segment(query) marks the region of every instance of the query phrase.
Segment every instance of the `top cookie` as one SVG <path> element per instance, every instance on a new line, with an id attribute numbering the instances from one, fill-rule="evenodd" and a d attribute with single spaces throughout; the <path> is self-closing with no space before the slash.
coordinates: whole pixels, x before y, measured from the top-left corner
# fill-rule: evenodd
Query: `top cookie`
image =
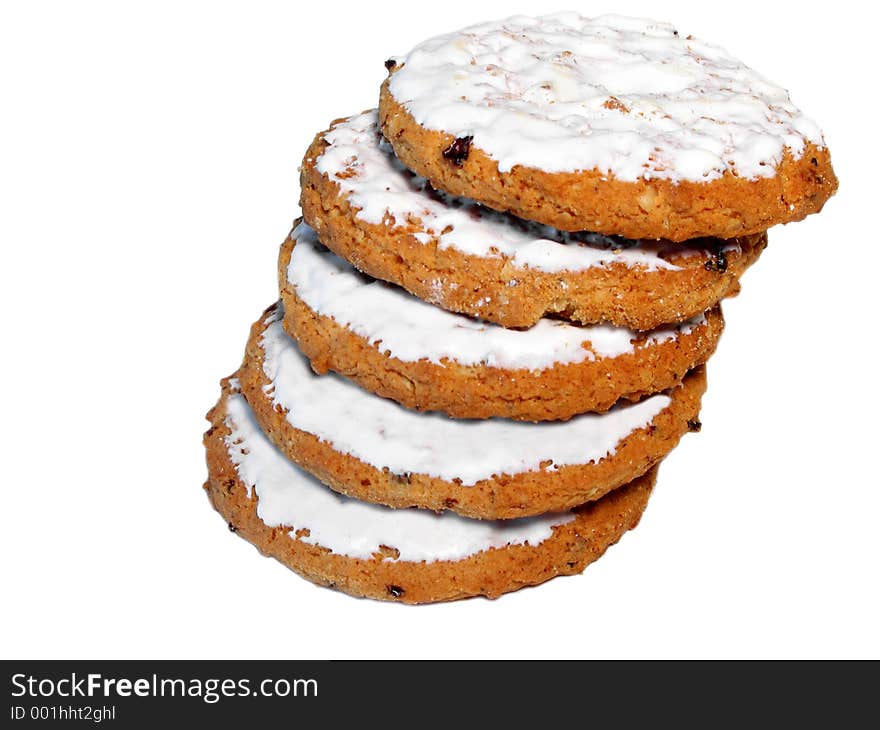
<path id="1" fill-rule="evenodd" d="M 678 241 L 700 236 L 730 237 L 752 233 L 817 212 L 838 186 L 820 129 L 792 104 L 785 90 L 771 83 L 720 48 L 680 35 L 670 24 L 613 16 L 589 19 L 572 12 L 534 18 L 521 16 L 478 25 L 428 40 L 403 57 L 389 60 L 390 75 L 383 85 L 380 100 L 381 128 L 402 162 L 444 190 L 565 230 L 586 230 L 635 238 L 663 238 Z"/>

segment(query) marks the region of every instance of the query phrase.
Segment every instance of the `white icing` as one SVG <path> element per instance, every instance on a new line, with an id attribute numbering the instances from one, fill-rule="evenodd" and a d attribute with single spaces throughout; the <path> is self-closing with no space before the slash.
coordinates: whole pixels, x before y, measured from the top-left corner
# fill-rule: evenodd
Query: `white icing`
<path id="1" fill-rule="evenodd" d="M 572 521 L 574 517 L 570 512 L 504 521 L 485 521 L 469 519 L 447 512 L 438 515 L 430 511 L 410 509 L 396 510 L 351 499 L 337 494 L 288 460 L 268 439 L 261 430 L 244 398 L 238 392 L 227 396 L 225 422 L 231 433 L 225 439 L 229 456 L 250 495 L 255 492 L 258 498 L 257 515 L 269 527 L 287 526 L 292 538 L 301 530 L 299 540 L 328 548 L 338 554 L 354 558 L 369 559 L 384 546 L 399 550 L 398 560 L 409 562 L 447 560 L 459 560 L 489 549 L 527 543 L 535 546 L 550 537 L 553 527 Z"/>
<path id="2" fill-rule="evenodd" d="M 637 241 L 591 233 L 569 233 L 488 209 L 471 201 L 434 191 L 425 179 L 415 176 L 396 159 L 390 146 L 379 134 L 376 110 L 351 117 L 335 125 L 324 137 L 329 146 L 314 160 L 315 168 L 338 184 L 357 218 L 374 225 L 403 225 L 418 220 L 422 229 L 412 235 L 425 246 L 435 239 L 440 250 L 451 248 L 465 254 L 486 258 L 505 257 L 512 267 L 552 273 L 583 271 L 595 267 L 622 265 L 652 271 L 660 269 L 675 270 L 679 268 L 662 257 L 661 250 L 679 256 L 704 255 L 705 249 L 695 244 L 661 244 L 655 241 Z M 739 249 L 736 243 L 728 243 L 729 250 Z"/>
<path id="3" fill-rule="evenodd" d="M 291 235 L 296 242 L 287 273 L 288 280 L 302 301 L 318 314 L 328 316 L 392 357 L 409 362 L 425 359 L 441 365 L 444 359 L 463 365 L 485 365 L 499 368 L 536 370 L 603 357 L 610 358 L 633 352 L 637 333 L 626 328 L 608 325 L 576 326 L 563 321 L 543 319 L 527 330 L 513 330 L 476 320 L 435 307 L 390 284 L 365 277 L 347 262 L 322 247 L 314 230 L 301 223 Z M 703 314 L 679 326 L 654 330 L 645 340 L 645 346 L 661 343 L 704 324 Z"/>
<path id="4" fill-rule="evenodd" d="M 671 24 L 609 15 L 591 19 L 568 11 L 536 18 L 519 16 L 478 25 L 427 40 L 398 60 L 404 66 L 390 77 L 389 92 L 424 127 L 461 137 L 473 135 L 473 144 L 494 159 L 503 173 L 519 164 L 553 173 L 595 169 L 625 181 L 649 178 L 708 182 L 728 170 L 746 178 L 772 177 L 787 148 L 798 159 L 807 142 L 824 145 L 820 129 L 791 103 L 786 90 L 773 84 L 717 46 L 677 34 Z"/>
<path id="5" fill-rule="evenodd" d="M 451 481 L 458 480 L 466 487 L 493 476 L 541 470 L 542 462 L 550 471 L 565 465 L 594 463 L 614 453 L 619 442 L 637 429 L 645 427 L 670 403 L 670 396 L 658 394 L 634 404 L 616 406 L 604 414 L 581 414 L 566 422 L 524 423 L 501 419 L 477 420 L 453 420 L 444 415 L 412 412 L 390 400 L 377 397 L 336 374 L 316 375 L 279 322 L 284 315 L 280 305 L 264 319 L 265 329 L 259 341 L 264 353 L 263 371 L 269 382 L 265 391 L 275 405 L 285 409 L 289 424 L 330 444 L 335 450 L 352 456 L 379 469 L 387 469 L 396 474 L 418 473 Z"/>

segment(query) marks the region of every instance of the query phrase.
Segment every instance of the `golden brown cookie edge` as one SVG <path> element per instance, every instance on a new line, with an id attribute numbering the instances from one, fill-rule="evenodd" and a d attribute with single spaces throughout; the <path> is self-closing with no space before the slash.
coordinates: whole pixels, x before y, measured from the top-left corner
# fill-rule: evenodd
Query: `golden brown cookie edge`
<path id="1" fill-rule="evenodd" d="M 351 455 L 340 452 L 314 435 L 293 427 L 287 419 L 287 411 L 274 403 L 267 391 L 272 387 L 263 370 L 263 351 L 260 342 L 266 314 L 252 326 L 245 357 L 239 372 L 241 389 L 262 429 L 282 453 L 336 491 L 361 500 L 398 508 L 417 507 L 440 511 L 448 509 L 467 517 L 487 519 L 507 519 L 565 510 L 596 499 L 642 475 L 666 456 L 698 421 L 701 399 L 706 387 L 705 366 L 699 366 L 668 392 L 671 402 L 645 427 L 634 431 L 618 443 L 615 453 L 595 463 L 563 466 L 555 469 L 548 463 L 541 469 L 510 475 L 497 475 L 468 486 L 424 474 L 396 474 L 370 465 Z M 275 315 L 272 305 L 266 312 Z"/>
<path id="2" fill-rule="evenodd" d="M 295 241 L 292 235 L 281 244 L 278 267 L 285 328 L 318 373 L 337 372 L 377 395 L 391 399 L 412 410 L 442 411 L 454 418 L 484 418 L 499 417 L 530 421 L 565 420 L 580 413 L 605 411 L 621 400 L 635 401 L 646 395 L 666 390 L 676 385 L 686 373 L 707 360 L 715 350 L 724 326 L 720 305 L 706 313 L 706 323 L 666 341 L 648 346 L 636 343 L 634 353 L 554 366 L 543 370 L 505 369 L 483 365 L 464 366 L 446 359 L 440 364 L 426 360 L 408 362 L 391 356 L 330 317 L 316 313 L 299 296 L 287 277 Z"/>
<path id="3" fill-rule="evenodd" d="M 551 537 L 535 546 L 525 544 L 491 549 L 458 561 L 443 561 L 415 563 L 384 559 L 380 556 L 367 560 L 338 555 L 320 546 L 307 543 L 289 534 L 289 528 L 268 526 L 256 515 L 257 497 L 249 495 L 229 457 L 224 439 L 229 432 L 224 420 L 224 400 L 228 391 L 227 383 L 220 401 L 207 415 L 212 425 L 204 436 L 209 475 L 204 487 L 213 506 L 234 533 L 251 543 L 265 556 L 272 557 L 313 583 L 338 590 L 353 596 L 410 604 L 450 601 L 481 595 L 491 598 L 525 587 L 540 584 L 557 576 L 578 574 L 638 524 L 656 480 L 657 467 L 599 501 L 576 509 L 576 520 L 554 528 Z"/>
<path id="4" fill-rule="evenodd" d="M 470 145 L 468 157 L 459 164 L 451 164 L 442 154 L 454 140 L 453 135 L 422 127 L 388 90 L 388 76 L 380 89 L 379 114 L 381 129 L 403 164 L 431 181 L 432 185 L 451 194 L 476 200 L 487 206 L 569 231 L 587 230 L 630 238 L 662 238 L 678 242 L 699 237 L 731 238 L 764 231 L 774 225 L 798 221 L 820 211 L 839 186 L 827 148 L 810 143 L 797 159 L 787 151 L 774 176 L 750 181 L 727 172 L 720 178 L 706 183 L 660 179 L 624 182 L 598 170 L 554 174 L 522 166 L 501 173 L 496 162 L 480 149 L 478 139 Z"/>
<path id="5" fill-rule="evenodd" d="M 301 169 L 301 204 L 304 222 L 314 228 L 323 244 L 366 274 L 399 285 L 417 297 L 448 310 L 473 316 L 507 327 L 530 327 L 545 315 L 555 315 L 583 324 L 605 322 L 638 330 L 649 330 L 664 324 L 681 322 L 712 308 L 721 299 L 738 294 L 740 277 L 758 258 L 767 244 L 766 231 L 735 239 L 741 248 L 720 259 L 692 256 L 673 260 L 678 269 L 648 269 L 615 264 L 578 271 L 546 272 L 532 268 L 514 267 L 506 257 L 478 257 L 440 246 L 434 236 L 425 244 L 413 234 L 424 233 L 419 220 L 397 221 L 376 225 L 360 220 L 337 182 L 316 170 L 315 162 L 327 147 L 326 130 L 317 134 L 305 155 Z M 712 244 L 721 248 L 726 242 L 719 239 Z"/>

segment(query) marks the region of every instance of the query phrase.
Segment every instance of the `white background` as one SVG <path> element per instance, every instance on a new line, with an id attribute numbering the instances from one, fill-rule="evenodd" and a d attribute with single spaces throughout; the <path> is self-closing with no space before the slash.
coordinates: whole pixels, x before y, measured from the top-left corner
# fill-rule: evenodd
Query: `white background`
<path id="1" fill-rule="evenodd" d="M 3 469 L 0 652 L 4 658 L 681 657 L 878 657 L 878 453 L 876 333 L 878 158 L 875 19 L 833 2 L 820 15 L 791 3 L 623 2 L 581 4 L 583 13 L 660 14 L 686 32 L 720 44 L 789 89 L 794 100 L 823 126 L 842 188 L 820 216 L 771 232 L 770 248 L 745 278 L 743 295 L 726 305 L 727 331 L 710 366 L 700 434 L 687 437 L 666 461 L 643 524 L 584 574 L 500 598 L 417 608 L 359 600 L 314 587 L 230 534 L 204 496 L 203 415 L 218 396 L 218 380 L 238 367 L 249 325 L 275 297 L 275 251 L 298 212 L 297 166 L 312 135 L 334 119 L 375 105 L 386 56 L 403 53 L 427 36 L 492 17 L 557 9 L 538 2 L 367 3 L 5 2 L 0 11 L 0 225 L 5 389 L 1 414 Z"/>

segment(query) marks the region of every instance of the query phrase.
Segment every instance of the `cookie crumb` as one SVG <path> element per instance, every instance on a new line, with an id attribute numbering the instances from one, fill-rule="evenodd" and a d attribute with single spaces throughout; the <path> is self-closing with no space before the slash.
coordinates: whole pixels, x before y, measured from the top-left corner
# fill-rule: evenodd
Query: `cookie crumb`
<path id="1" fill-rule="evenodd" d="M 456 138 L 442 153 L 443 158 L 449 161 L 457 167 L 461 167 L 468 158 L 471 144 L 473 139 L 472 135 Z"/>
<path id="2" fill-rule="evenodd" d="M 373 554 L 380 559 L 387 560 L 395 560 L 399 559 L 400 553 L 398 549 L 392 546 L 380 545 L 378 550 Z"/>
<path id="3" fill-rule="evenodd" d="M 613 96 L 610 96 L 603 102 L 602 106 L 607 109 L 620 111 L 625 113 L 629 112 L 629 108 L 624 104 L 617 98 Z"/>

